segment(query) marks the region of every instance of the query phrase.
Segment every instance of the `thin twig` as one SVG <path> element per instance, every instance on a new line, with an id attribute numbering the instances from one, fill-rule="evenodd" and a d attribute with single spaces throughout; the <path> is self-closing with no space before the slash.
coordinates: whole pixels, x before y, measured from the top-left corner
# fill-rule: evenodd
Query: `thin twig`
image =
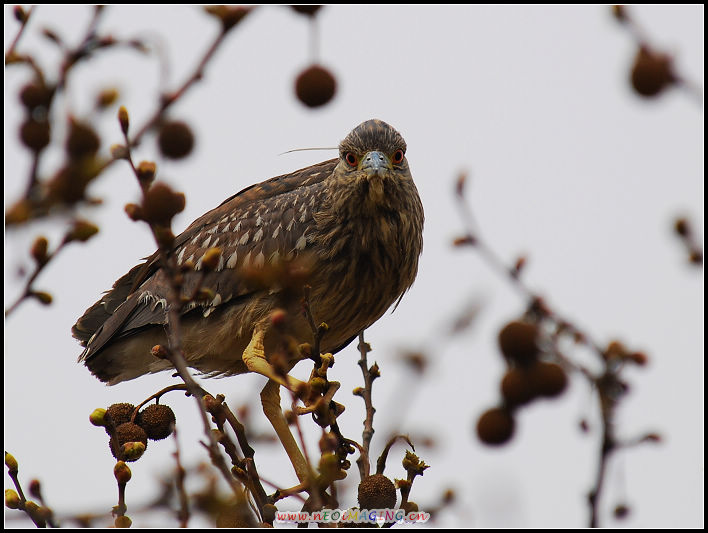
<path id="1" fill-rule="evenodd" d="M 5 318 L 12 314 L 25 299 L 33 296 L 35 292 L 32 288 L 33 283 L 44 269 L 68 243 L 66 240 L 62 240 L 55 250 L 46 256 L 45 260 L 36 264 L 35 269 L 25 283 L 23 291 L 13 304 L 10 305 L 5 311 Z"/>
<path id="2" fill-rule="evenodd" d="M 179 442 L 176 425 L 173 430 L 173 438 L 175 445 L 174 458 L 175 456 L 176 467 L 175 482 L 179 498 L 180 507 L 177 513 L 177 517 L 180 522 L 180 527 L 186 528 L 190 517 L 189 504 L 189 499 L 185 487 L 185 482 L 186 472 L 181 463 Z"/>
<path id="3" fill-rule="evenodd" d="M 165 394 L 172 391 L 178 390 L 185 391 L 187 390 L 187 385 L 183 384 L 176 384 L 166 387 L 159 391 L 153 394 L 136 406 L 131 417 L 131 422 L 134 422 L 136 416 L 140 409 L 154 399 L 158 400 Z"/>
<path id="4" fill-rule="evenodd" d="M 23 20 L 20 21 L 20 27 L 16 35 L 5 54 L 5 59 L 6 65 L 12 57 L 16 54 L 15 50 L 26 28 L 30 18 L 35 9 L 36 6 L 31 6 L 24 16 Z"/>
<path id="5" fill-rule="evenodd" d="M 163 118 L 166 111 L 188 91 L 190 87 L 203 78 L 206 67 L 223 42 L 228 32 L 222 30 L 213 41 L 205 53 L 200 60 L 195 70 L 183 83 L 178 89 L 171 93 L 166 93 L 162 95 L 160 105 L 153 115 L 146 122 L 133 137 L 128 146 L 133 147 L 138 145 L 145 134 L 158 124 Z"/>
<path id="6" fill-rule="evenodd" d="M 370 444 L 374 434 L 373 420 L 376 410 L 373 405 L 372 396 L 373 382 L 379 375 L 372 373 L 368 365 L 367 355 L 371 348 L 369 344 L 365 342 L 363 331 L 359 333 L 358 342 L 358 348 L 361 357 L 358 363 L 361 369 L 364 380 L 364 386 L 361 395 L 364 401 L 366 414 L 365 419 L 363 423 L 364 427 L 362 434 L 362 444 L 359 458 L 357 461 L 362 479 L 369 475 L 370 461 L 369 454 Z"/>
<path id="7" fill-rule="evenodd" d="M 524 283 L 518 267 L 509 268 L 483 240 L 471 210 L 465 200 L 464 194 L 465 176 L 458 178 L 456 198 L 467 229 L 467 235 L 456 241 L 456 245 L 468 245 L 477 249 L 481 256 L 492 269 L 507 279 L 529 304 L 529 308 L 554 324 L 556 333 L 552 335 L 552 352 L 566 368 L 574 370 L 584 377 L 597 392 L 602 421 L 602 435 L 598 462 L 594 485 L 588 496 L 590 511 L 590 527 L 598 527 L 599 502 L 606 478 L 606 470 L 610 456 L 618 447 L 614 432 L 614 416 L 619 398 L 624 392 L 626 388 L 619 376 L 624 365 L 609 360 L 607 352 L 585 332 L 570 321 L 549 308 L 541 298 Z M 583 365 L 577 364 L 561 353 L 557 346 L 558 338 L 561 331 L 572 335 L 576 341 L 585 345 L 592 350 L 603 365 L 602 374 L 595 374 Z"/>

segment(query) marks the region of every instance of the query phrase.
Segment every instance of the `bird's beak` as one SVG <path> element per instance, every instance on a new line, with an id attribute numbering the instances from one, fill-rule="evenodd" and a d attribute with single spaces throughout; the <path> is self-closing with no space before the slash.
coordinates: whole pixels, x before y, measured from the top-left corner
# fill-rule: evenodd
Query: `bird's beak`
<path id="1" fill-rule="evenodd" d="M 368 176 L 384 174 L 387 170 L 392 170 L 393 166 L 389 158 L 383 153 L 379 151 L 371 151 L 364 155 L 361 161 L 360 167 Z"/>

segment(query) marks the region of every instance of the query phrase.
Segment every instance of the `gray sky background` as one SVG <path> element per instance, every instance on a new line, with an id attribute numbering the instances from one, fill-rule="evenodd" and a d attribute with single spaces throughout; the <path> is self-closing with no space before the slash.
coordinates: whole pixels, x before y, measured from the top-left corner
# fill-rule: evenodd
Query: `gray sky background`
<path id="1" fill-rule="evenodd" d="M 636 45 L 604 7 L 458 6 L 333 6 L 319 15 L 320 61 L 336 75 L 340 88 L 333 103 L 317 111 L 306 110 L 293 96 L 293 79 L 309 62 L 309 24 L 287 8 L 267 7 L 256 10 L 232 33 L 198 84 L 170 112 L 191 124 L 197 135 L 197 150 L 184 163 L 165 162 L 152 141 L 142 143 L 136 159 L 157 160 L 159 177 L 187 195 L 187 210 L 174 222 L 177 231 L 230 195 L 255 182 L 332 157 L 335 152 L 280 153 L 293 148 L 335 146 L 356 124 L 376 116 L 398 128 L 408 143 L 408 159 L 426 211 L 425 243 L 418 279 L 397 310 L 366 332 L 384 376 L 375 385 L 377 451 L 391 429 L 436 437 L 436 448 L 416 447 L 431 468 L 415 482 L 411 497 L 423 510 L 448 487 L 456 488 L 458 500 L 437 524 L 453 526 L 580 527 L 587 523 L 586 495 L 594 480 L 599 440 L 595 400 L 584 381 L 575 379 L 561 401 L 536 403 L 520 413 L 514 442 L 496 451 L 478 444 L 473 428 L 480 413 L 497 402 L 503 365 L 495 347 L 498 328 L 524 310 L 518 295 L 471 250 L 452 249 L 451 240 L 463 232 L 452 191 L 459 171 L 469 172 L 469 200 L 486 240 L 508 261 L 527 253 L 526 282 L 603 344 L 615 338 L 650 355 L 650 366 L 627 372 L 632 390 L 619 414 L 618 433 L 627 438 L 655 430 L 665 437 L 663 445 L 634 448 L 612 460 L 602 506 L 602 524 L 638 527 L 703 526 L 703 273 L 687 266 L 683 250 L 671 231 L 673 217 L 687 213 L 703 236 L 703 111 L 687 94 L 673 90 L 651 102 L 633 95 L 627 80 Z M 22 481 L 40 477 L 49 503 L 58 511 L 108 510 L 117 501 L 106 435 L 86 420 L 91 410 L 119 401 L 138 402 L 173 381 L 165 372 L 108 389 L 75 362 L 81 348 L 70 336 L 71 325 L 118 277 L 155 249 L 146 228 L 125 217 L 123 204 L 138 200 L 138 188 L 126 165 L 117 164 L 89 190 L 106 203 L 82 213 L 102 229 L 89 244 L 68 247 L 38 280 L 35 288 L 52 291 L 55 303 L 48 309 L 27 301 L 5 324 L 5 448 L 19 459 Z M 198 7 L 109 7 L 101 31 L 121 37 L 156 36 L 169 64 L 167 87 L 176 87 L 193 68 L 218 28 Z M 76 69 L 59 110 L 85 116 L 98 89 L 116 85 L 135 125 L 142 124 L 156 105 L 161 72 L 155 58 L 122 51 L 105 53 Z M 656 45 L 675 54 L 679 72 L 703 84 L 703 6 L 643 6 L 631 10 Z M 5 206 L 15 200 L 25 184 L 30 158 L 16 141 L 21 116 L 16 94 L 30 73 L 19 67 L 5 70 Z M 37 30 L 47 25 L 72 43 L 82 36 L 90 11 L 87 7 L 41 6 L 19 50 L 36 53 L 43 66 L 55 66 L 57 55 Z M 17 269 L 31 266 L 28 250 L 34 236 L 43 232 L 56 244 L 66 224 L 59 219 L 5 234 L 5 306 L 20 291 Z M 337 356 L 332 375 L 343 383 L 338 398 L 348 408 L 340 422 L 345 435 L 360 439 L 364 408 L 349 392 L 361 383 L 354 344 Z M 153 490 L 153 477 L 172 468 L 172 440 L 150 444 L 145 457 L 133 465 L 127 504 L 134 505 Z M 257 397 L 265 378 L 242 376 L 203 382 L 212 393 L 224 393 L 232 406 L 250 403 L 254 428 L 268 430 Z M 183 457 L 189 465 L 206 458 L 193 402 L 176 395 L 166 399 L 177 411 Z M 296 481 L 277 446 L 257 449 L 259 473 L 286 486 Z M 410 375 L 398 358 L 403 349 L 424 349 L 433 363 L 422 382 Z M 445 331 L 453 318 L 474 300 L 482 303 L 480 317 L 470 330 L 452 339 Z M 103 150 L 122 139 L 112 109 L 102 122 Z M 401 446 L 389 456 L 389 477 L 404 477 Z M 621 501 L 633 507 L 626 522 L 614 522 L 610 510 Z M 18 24 L 5 6 L 5 48 L 14 36 Z M 58 148 L 46 158 L 44 172 L 56 167 L 62 151 Z M 580 418 L 590 419 L 591 434 L 578 431 Z M 136 519 L 135 525 L 158 525 Z"/>

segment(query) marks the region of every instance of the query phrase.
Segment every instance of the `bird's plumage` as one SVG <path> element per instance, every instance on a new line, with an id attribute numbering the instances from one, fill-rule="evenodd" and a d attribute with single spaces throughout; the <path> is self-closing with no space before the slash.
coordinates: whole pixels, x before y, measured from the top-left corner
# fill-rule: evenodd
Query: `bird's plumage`
<path id="1" fill-rule="evenodd" d="M 414 281 L 422 245 L 423 210 L 405 158 L 406 142 L 392 127 L 375 119 L 357 126 L 340 145 L 340 157 L 247 187 L 193 222 L 175 241 L 172 253 L 183 270 L 182 295 L 189 298 L 197 287 L 208 289 L 209 300 L 190 301 L 182 307 L 182 342 L 188 364 L 205 373 L 227 375 L 246 372 L 241 356 L 256 326 L 267 330 L 272 309 L 282 305 L 282 283 L 274 279 L 267 288 L 253 273 L 292 264 L 298 258 L 308 262 L 312 312 L 318 322 L 325 321 L 330 329 L 322 341 L 322 350 L 336 352 L 376 320 L 403 295 Z M 165 343 L 168 280 L 156 254 L 118 280 L 111 289 L 78 320 L 72 331 L 85 348 L 80 358 L 98 378 L 111 384 L 168 368 L 169 364 L 150 355 L 152 345 Z M 311 342 L 311 330 L 299 311 L 292 305 L 291 333 L 302 342 Z M 216 269 L 202 269 L 203 254 L 215 247 L 222 251 Z M 361 160 L 371 153 L 382 153 L 385 165 L 371 170 Z M 272 345 L 266 330 L 266 353 Z"/>

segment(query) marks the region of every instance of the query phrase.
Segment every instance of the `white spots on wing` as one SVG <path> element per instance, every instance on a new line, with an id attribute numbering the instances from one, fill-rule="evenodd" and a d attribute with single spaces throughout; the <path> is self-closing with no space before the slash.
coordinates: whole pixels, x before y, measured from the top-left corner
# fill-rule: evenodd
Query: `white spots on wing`
<path id="1" fill-rule="evenodd" d="M 241 237 L 238 242 L 239 245 L 244 245 L 248 243 L 249 237 L 249 231 L 246 231 Z"/>
<path id="2" fill-rule="evenodd" d="M 261 250 L 256 256 L 253 261 L 253 266 L 257 267 L 261 267 L 263 266 L 265 262 L 265 258 L 263 253 Z"/>
<path id="3" fill-rule="evenodd" d="M 220 237 L 217 237 L 213 242 L 211 245 L 212 247 L 216 247 L 218 244 L 220 240 Z"/>
<path id="4" fill-rule="evenodd" d="M 232 269 L 236 266 L 238 258 L 238 252 L 236 249 L 231 255 L 228 259 L 226 265 L 226 267 Z"/>
<path id="5" fill-rule="evenodd" d="M 183 247 L 180 251 L 177 258 L 177 263 L 181 265 L 186 251 L 186 247 Z"/>
<path id="6" fill-rule="evenodd" d="M 204 255 L 202 255 L 197 262 L 194 268 L 196 271 L 201 270 L 202 266 L 202 262 L 204 257 Z"/>
<path id="7" fill-rule="evenodd" d="M 194 254 L 191 254 L 189 258 L 185 261 L 185 263 L 189 263 L 194 261 Z"/>
<path id="8" fill-rule="evenodd" d="M 300 222 L 303 223 L 306 221 L 307 215 L 307 211 L 303 211 L 303 212 L 299 219 Z"/>
<path id="9" fill-rule="evenodd" d="M 219 261 L 216 270 L 219 271 L 223 270 L 224 266 L 224 255 L 222 252 L 219 257 Z"/>
<path id="10" fill-rule="evenodd" d="M 288 224 L 285 229 L 287 230 L 285 231 L 289 231 L 291 230 L 293 225 L 295 221 L 293 218 Z"/>
<path id="11" fill-rule="evenodd" d="M 215 225 L 205 233 L 209 234 L 213 234 L 217 232 L 218 230 L 218 225 Z"/>
<path id="12" fill-rule="evenodd" d="M 282 224 L 279 223 L 275 230 L 274 231 L 271 238 L 275 240 L 278 236 L 282 228 Z"/>
<path id="13" fill-rule="evenodd" d="M 251 259 L 251 251 L 249 251 L 246 255 L 243 260 L 243 266 L 246 267 L 250 265 Z"/>
<path id="14" fill-rule="evenodd" d="M 201 234 L 198 234 L 192 239 L 191 244 L 193 245 L 197 245 L 198 242 L 202 236 Z"/>
<path id="15" fill-rule="evenodd" d="M 221 304 L 222 300 L 221 294 L 217 293 L 214 298 L 203 311 L 203 315 L 205 318 L 209 316 L 214 310 L 217 306 Z"/>
<path id="16" fill-rule="evenodd" d="M 280 256 L 279 252 L 276 249 L 270 256 L 268 260 L 270 264 L 276 264 L 279 262 Z"/>
<path id="17" fill-rule="evenodd" d="M 257 232 L 254 234 L 253 238 L 253 242 L 258 242 L 262 239 L 263 235 L 263 228 L 259 228 Z"/>
<path id="18" fill-rule="evenodd" d="M 227 233 L 229 230 L 230 224 L 231 224 L 230 222 L 226 224 L 221 231 L 223 233 Z"/>
<path id="19" fill-rule="evenodd" d="M 305 234 L 303 234 L 298 240 L 295 245 L 295 250 L 300 251 L 304 250 L 306 246 L 307 242 L 307 239 Z"/>
<path id="20" fill-rule="evenodd" d="M 203 243 L 202 246 L 204 248 L 208 248 L 210 244 L 212 236 L 210 234 Z"/>
<path id="21" fill-rule="evenodd" d="M 243 222 L 239 221 L 234 228 L 234 230 L 232 231 L 236 232 L 240 231 L 242 223 Z"/>
<path id="22" fill-rule="evenodd" d="M 257 218 L 255 223 L 256 227 L 260 227 L 263 223 L 263 220 L 260 214 L 259 214 Z"/>

